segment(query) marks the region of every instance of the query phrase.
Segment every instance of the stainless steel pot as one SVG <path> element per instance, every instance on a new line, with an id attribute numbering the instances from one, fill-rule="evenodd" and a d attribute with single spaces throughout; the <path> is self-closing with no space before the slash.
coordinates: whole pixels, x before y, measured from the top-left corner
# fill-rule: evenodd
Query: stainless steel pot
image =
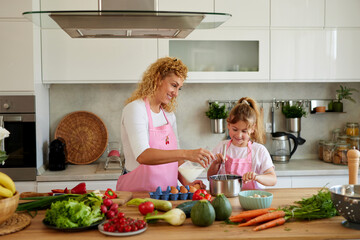
<path id="1" fill-rule="evenodd" d="M 228 174 L 224 175 L 216 175 L 210 176 L 209 180 L 210 184 L 210 191 L 211 195 L 215 196 L 218 194 L 222 193 L 227 197 L 237 197 L 242 187 L 242 177 L 237 175 L 233 175 Z"/>

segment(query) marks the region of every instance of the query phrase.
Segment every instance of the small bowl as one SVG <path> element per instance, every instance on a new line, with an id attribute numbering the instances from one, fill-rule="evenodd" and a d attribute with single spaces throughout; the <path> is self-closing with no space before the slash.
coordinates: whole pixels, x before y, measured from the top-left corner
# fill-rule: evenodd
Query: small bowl
<path id="1" fill-rule="evenodd" d="M 320 107 L 316 107 L 315 110 L 317 112 L 325 112 L 326 111 L 326 107 L 324 106 L 318 106 Z"/>
<path id="2" fill-rule="evenodd" d="M 20 194 L 19 196 L 19 192 L 15 192 L 14 196 L 13 196 L 9 198 L 4 198 L 0 200 L 0 224 L 1 224 L 11 217 L 14 213 L 15 212 L 18 205 Z"/>
<path id="3" fill-rule="evenodd" d="M 273 194 L 265 191 L 257 190 L 249 190 L 245 191 L 241 191 L 239 194 L 239 199 L 241 207 L 244 209 L 250 210 L 257 209 L 269 208 L 272 202 L 273 196 Z M 255 195 L 256 194 L 262 196 L 267 196 L 265 197 L 251 197 Z"/>

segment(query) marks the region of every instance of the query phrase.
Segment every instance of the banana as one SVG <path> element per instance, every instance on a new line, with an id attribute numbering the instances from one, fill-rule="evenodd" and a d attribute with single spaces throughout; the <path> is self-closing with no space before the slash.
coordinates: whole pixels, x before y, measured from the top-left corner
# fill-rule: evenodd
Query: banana
<path id="1" fill-rule="evenodd" d="M 0 186 L 2 186 L 11 191 L 12 194 L 14 194 L 16 190 L 15 184 L 11 178 L 7 175 L 4 173 L 0 172 Z"/>
<path id="2" fill-rule="evenodd" d="M 13 196 L 13 193 L 8 189 L 1 186 L 0 187 L 0 196 L 2 197 L 4 197 L 8 198 Z"/>

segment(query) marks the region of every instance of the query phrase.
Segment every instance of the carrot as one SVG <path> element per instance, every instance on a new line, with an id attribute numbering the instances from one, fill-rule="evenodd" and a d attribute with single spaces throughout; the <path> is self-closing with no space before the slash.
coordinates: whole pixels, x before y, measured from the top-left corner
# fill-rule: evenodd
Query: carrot
<path id="1" fill-rule="evenodd" d="M 246 222 L 252 219 L 250 218 L 233 218 L 235 219 L 230 220 L 232 219 L 228 219 L 232 222 L 241 223 L 243 222 Z"/>
<path id="2" fill-rule="evenodd" d="M 283 217 L 279 217 L 281 218 L 277 218 L 271 221 L 265 223 L 254 228 L 253 231 L 258 231 L 266 229 L 277 226 L 282 225 L 286 222 L 286 219 Z"/>
<path id="3" fill-rule="evenodd" d="M 232 221 L 238 219 L 242 219 L 253 218 L 262 215 L 271 211 L 275 210 L 275 208 L 267 208 L 263 209 L 259 209 L 251 210 L 244 211 L 236 215 L 228 217 Z"/>
<path id="4" fill-rule="evenodd" d="M 285 212 L 281 210 L 277 211 L 275 211 L 264 214 L 254 218 L 249 221 L 246 221 L 248 222 L 237 225 L 240 227 L 245 226 L 249 226 L 254 225 L 258 223 L 268 221 L 276 218 L 285 217 Z"/>

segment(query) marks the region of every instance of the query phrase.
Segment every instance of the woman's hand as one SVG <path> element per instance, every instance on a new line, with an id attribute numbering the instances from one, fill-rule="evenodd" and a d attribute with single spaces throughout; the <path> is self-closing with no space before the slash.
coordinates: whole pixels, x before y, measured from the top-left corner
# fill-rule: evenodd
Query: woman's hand
<path id="1" fill-rule="evenodd" d="M 243 173 L 242 180 L 245 184 L 246 183 L 250 181 L 255 180 L 255 182 L 258 175 L 254 172 L 248 172 L 244 174 Z"/>
<path id="2" fill-rule="evenodd" d="M 199 148 L 200 149 L 191 150 L 187 150 L 187 155 L 186 159 L 190 161 L 199 163 L 201 165 L 205 168 L 209 165 L 210 161 L 215 159 L 214 155 L 208 150 L 207 149 Z"/>
<path id="3" fill-rule="evenodd" d="M 201 189 L 206 189 L 206 185 L 200 180 L 195 180 L 194 182 L 190 183 L 189 182 L 189 186 L 195 186 L 197 183 L 199 185 Z"/>

